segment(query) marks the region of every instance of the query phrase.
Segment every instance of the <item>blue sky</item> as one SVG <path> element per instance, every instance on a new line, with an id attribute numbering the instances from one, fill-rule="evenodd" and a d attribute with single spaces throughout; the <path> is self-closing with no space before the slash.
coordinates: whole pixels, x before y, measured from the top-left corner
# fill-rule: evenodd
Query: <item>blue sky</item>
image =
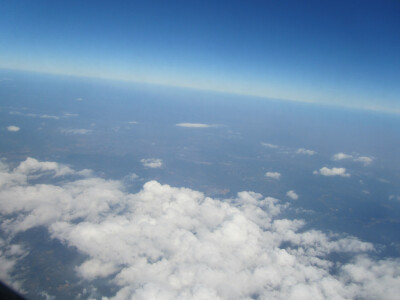
<path id="1" fill-rule="evenodd" d="M 311 102 L 327 103 L 389 111 L 400 111 L 400 2 L 396 1 L 155 1 L 6 1 L 1 3 L 0 34 L 0 67 L 5 68 L 111 78 L 148 82 Z"/>

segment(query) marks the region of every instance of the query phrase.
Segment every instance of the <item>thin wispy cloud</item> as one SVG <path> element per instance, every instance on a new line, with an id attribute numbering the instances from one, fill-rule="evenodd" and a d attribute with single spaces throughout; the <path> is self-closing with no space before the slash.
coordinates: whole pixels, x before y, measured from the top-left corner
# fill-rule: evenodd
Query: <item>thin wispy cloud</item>
<path id="1" fill-rule="evenodd" d="M 317 171 L 317 170 L 313 172 L 313 174 L 317 174 L 325 176 L 337 176 L 346 177 L 350 177 L 350 174 L 346 172 L 346 168 L 332 168 L 322 167 L 321 169 Z"/>
<path id="2" fill-rule="evenodd" d="M 364 165 L 368 165 L 372 163 L 373 159 L 372 157 L 364 156 L 361 156 L 354 158 L 354 161 L 363 163 Z"/>
<path id="3" fill-rule="evenodd" d="M 296 150 L 296 153 L 301 154 L 309 155 L 311 156 L 316 154 L 316 151 L 311 150 L 303 148 L 300 148 Z"/>
<path id="4" fill-rule="evenodd" d="M 205 128 L 214 127 L 217 125 L 213 125 L 201 123 L 179 123 L 175 125 L 179 127 L 194 128 Z"/>
<path id="5" fill-rule="evenodd" d="M 274 144 L 269 143 L 261 142 L 261 145 L 268 148 L 275 149 L 279 148 L 279 146 Z"/>
<path id="6" fill-rule="evenodd" d="M 63 115 L 59 116 L 55 115 L 43 114 L 29 113 L 25 113 L 17 111 L 10 111 L 9 113 L 10 115 L 14 115 L 26 117 L 35 118 L 48 119 L 59 120 L 63 118 L 76 117 L 78 116 L 78 114 L 68 113 L 64 113 Z"/>
<path id="7" fill-rule="evenodd" d="M 15 235 L 37 227 L 46 228 L 52 237 L 73 248 L 86 257 L 84 261 L 75 266 L 76 275 L 94 285 L 102 278 L 116 284 L 114 297 L 109 299 L 247 299 L 255 297 L 267 299 L 395 299 L 400 293 L 400 259 L 376 259 L 368 255 L 376 249 L 373 244 L 364 242 L 354 237 L 329 234 L 317 230 L 304 229 L 305 221 L 281 217 L 289 206 L 276 199 L 252 192 L 240 192 L 232 199 L 214 199 L 192 189 L 171 187 L 154 181 L 147 182 L 138 193 L 127 193 L 122 181 L 110 180 L 96 177 L 60 178 L 50 176 L 49 180 L 36 183 L 29 178 L 33 170 L 39 176 L 55 175 L 65 167 L 54 162 L 40 162 L 32 158 L 13 169 L 3 163 L 0 170 L 3 185 L 0 191 L 1 229 L 9 235 Z M 0 240 L 0 273 L 11 281 L 15 265 L 26 250 L 12 244 L 14 256 L 4 250 L 4 241 Z M 344 254 L 352 259 L 337 265 L 331 260 L 334 253 Z M 78 172 L 69 168 L 68 177 Z"/>
<path id="8" fill-rule="evenodd" d="M 61 132 L 68 135 L 84 135 L 89 134 L 93 132 L 93 130 L 89 129 L 61 129 Z"/>
<path id="9" fill-rule="evenodd" d="M 338 153 L 333 156 L 333 160 L 339 160 L 352 159 L 353 157 L 353 156 L 348 154 L 342 153 Z"/>

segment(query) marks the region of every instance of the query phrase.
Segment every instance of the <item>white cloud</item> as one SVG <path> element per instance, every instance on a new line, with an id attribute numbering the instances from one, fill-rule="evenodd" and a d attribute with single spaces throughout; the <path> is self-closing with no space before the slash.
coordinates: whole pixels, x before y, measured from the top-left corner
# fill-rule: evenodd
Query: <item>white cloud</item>
<path id="1" fill-rule="evenodd" d="M 293 200 L 297 200 L 299 196 L 292 190 L 291 190 L 287 192 L 286 195 Z"/>
<path id="2" fill-rule="evenodd" d="M 352 155 L 346 154 L 341 152 L 339 153 L 338 153 L 333 156 L 333 160 L 337 160 L 335 161 L 342 160 L 347 160 L 347 159 L 351 160 L 355 162 L 360 162 L 364 164 L 366 166 L 372 163 L 372 162 L 374 158 L 372 157 L 366 156 Z"/>
<path id="3" fill-rule="evenodd" d="M 179 123 L 175 125 L 179 127 L 196 128 L 202 128 L 215 127 L 215 125 L 206 124 L 200 123 Z"/>
<path id="4" fill-rule="evenodd" d="M 302 148 L 298 148 L 300 149 L 297 149 L 296 153 L 300 154 L 311 155 L 317 154 L 316 153 L 316 151 L 306 149 Z"/>
<path id="5" fill-rule="evenodd" d="M 304 230 L 304 221 L 286 219 L 279 216 L 288 206 L 280 204 L 279 200 L 252 192 L 241 192 L 233 199 L 213 199 L 197 191 L 185 188 L 176 188 L 153 181 L 147 182 L 139 193 L 128 193 L 120 181 L 106 180 L 96 177 L 54 180 L 38 183 L 30 182 L 25 167 L 19 166 L 13 169 L 3 164 L 0 168 L 0 176 L 4 183 L 0 192 L 1 230 L 13 234 L 38 226 L 46 226 L 53 237 L 72 247 L 89 257 L 76 268 L 77 275 L 89 281 L 100 278 L 116 284 L 118 289 L 113 299 L 248 299 L 256 297 L 266 299 L 396 299 L 400 292 L 400 259 L 375 260 L 366 255 L 374 249 L 373 245 L 354 238 L 328 234 L 315 230 Z M 348 263 L 336 264 L 329 259 L 332 252 L 344 252 L 353 257 Z M 55 163 L 47 167 L 33 169 L 57 170 L 63 168 Z M 337 268 L 335 274 L 330 273 L 333 267 Z"/>
<path id="6" fill-rule="evenodd" d="M 11 132 L 18 132 L 20 129 L 20 127 L 12 125 L 8 126 L 7 125 L 7 130 Z"/>
<path id="7" fill-rule="evenodd" d="M 49 174 L 55 177 L 63 176 L 73 174 L 78 174 L 67 166 L 53 162 L 39 162 L 38 160 L 28 157 L 25 161 L 21 162 L 15 170 L 15 174 L 22 174 L 26 175 L 29 179 L 36 178 L 44 175 Z"/>
<path id="8" fill-rule="evenodd" d="M 16 111 L 10 111 L 9 114 L 12 115 L 16 115 L 28 117 L 37 118 L 48 119 L 52 119 L 59 120 L 61 117 L 53 115 L 43 114 L 25 113 L 20 112 Z"/>
<path id="9" fill-rule="evenodd" d="M 151 158 L 147 159 L 142 159 L 140 160 L 143 165 L 143 166 L 151 168 L 158 168 L 162 167 L 163 163 L 161 159 Z"/>
<path id="10" fill-rule="evenodd" d="M 64 134 L 79 135 L 83 135 L 92 133 L 92 130 L 90 129 L 63 129 L 61 130 Z"/>
<path id="11" fill-rule="evenodd" d="M 83 98 L 77 97 L 79 98 L 74 99 L 79 102 L 83 101 Z"/>
<path id="12" fill-rule="evenodd" d="M 266 143 L 263 142 L 260 144 L 268 148 L 274 149 L 279 148 L 279 146 L 274 144 Z"/>
<path id="13" fill-rule="evenodd" d="M 266 172 L 265 175 L 266 177 L 274 179 L 280 179 L 281 175 L 279 172 Z"/>
<path id="14" fill-rule="evenodd" d="M 21 290 L 21 281 L 15 279 L 12 273 L 16 263 L 22 258 L 27 255 L 27 251 L 19 244 L 9 244 L 4 240 L 0 237 L 0 280 L 5 283 L 12 286 L 15 290 Z"/>
<path id="15" fill-rule="evenodd" d="M 352 159 L 353 157 L 354 156 L 343 153 L 338 153 L 333 156 L 333 160 L 337 160 Z"/>
<path id="16" fill-rule="evenodd" d="M 362 156 L 355 158 L 354 161 L 363 163 L 364 165 L 368 165 L 372 163 L 373 159 L 372 157 L 365 156 Z"/>
<path id="17" fill-rule="evenodd" d="M 350 173 L 346 173 L 346 168 L 331 168 L 323 167 L 318 171 L 314 171 L 313 174 L 319 174 L 325 176 L 335 176 L 350 177 Z"/>

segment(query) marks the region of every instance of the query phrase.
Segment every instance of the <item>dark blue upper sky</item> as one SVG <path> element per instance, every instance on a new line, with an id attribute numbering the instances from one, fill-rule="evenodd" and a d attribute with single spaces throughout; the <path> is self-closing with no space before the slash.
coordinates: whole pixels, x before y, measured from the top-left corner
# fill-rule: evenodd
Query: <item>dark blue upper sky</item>
<path id="1" fill-rule="evenodd" d="M 2 1 L 0 24 L 0 67 L 6 68 L 125 79 L 257 95 L 286 99 L 339 104 L 360 107 L 400 111 L 400 1 L 387 1 L 166 1 Z"/>

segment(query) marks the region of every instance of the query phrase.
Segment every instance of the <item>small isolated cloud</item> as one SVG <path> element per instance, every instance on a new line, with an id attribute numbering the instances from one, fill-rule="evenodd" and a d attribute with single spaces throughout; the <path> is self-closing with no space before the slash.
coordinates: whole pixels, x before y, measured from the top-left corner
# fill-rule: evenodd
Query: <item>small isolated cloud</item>
<path id="1" fill-rule="evenodd" d="M 265 175 L 266 177 L 274 179 L 278 179 L 276 180 L 280 179 L 281 175 L 279 172 L 266 172 Z"/>
<path id="2" fill-rule="evenodd" d="M 309 156 L 316 154 L 316 151 L 310 150 L 304 148 L 301 148 L 297 149 L 296 153 L 300 154 L 311 155 Z"/>
<path id="3" fill-rule="evenodd" d="M 373 159 L 372 157 L 365 156 L 362 156 L 355 158 L 354 161 L 363 163 L 364 165 L 368 165 L 372 163 Z"/>
<path id="4" fill-rule="evenodd" d="M 7 130 L 11 132 L 18 132 L 20 129 L 20 127 L 12 125 L 8 126 L 7 125 Z"/>
<path id="5" fill-rule="evenodd" d="M 215 127 L 215 125 L 206 124 L 200 123 L 179 123 L 175 125 L 179 127 L 194 128 L 204 128 Z"/>
<path id="6" fill-rule="evenodd" d="M 125 177 L 126 180 L 133 181 L 139 178 L 139 177 L 136 173 L 132 173 L 128 175 Z"/>
<path id="7" fill-rule="evenodd" d="M 129 121 L 126 123 L 130 124 L 135 125 L 133 124 L 138 124 L 138 122 L 136 121 Z"/>
<path id="8" fill-rule="evenodd" d="M 75 100 L 80 102 L 83 101 L 83 98 L 78 97 L 78 98 L 75 99 Z"/>
<path id="9" fill-rule="evenodd" d="M 337 160 L 336 161 L 338 160 L 351 159 L 354 157 L 351 155 L 350 155 L 340 152 L 341 153 L 338 153 L 333 156 L 333 160 Z"/>
<path id="10" fill-rule="evenodd" d="M 318 171 L 314 171 L 313 174 L 317 174 L 325 176 L 335 176 L 350 177 L 350 173 L 346 173 L 346 168 L 331 168 L 323 167 Z"/>
<path id="11" fill-rule="evenodd" d="M 163 163 L 161 159 L 152 158 L 148 158 L 150 159 L 141 159 L 140 161 L 145 167 L 154 168 L 160 168 L 163 164 Z"/>
<path id="12" fill-rule="evenodd" d="M 92 133 L 92 130 L 88 129 L 63 129 L 61 130 L 64 134 L 77 135 L 83 135 Z"/>
<path id="13" fill-rule="evenodd" d="M 267 143 L 261 142 L 261 145 L 268 148 L 274 149 L 279 148 L 279 146 L 274 144 Z"/>
<path id="14" fill-rule="evenodd" d="M 360 162 L 364 164 L 365 166 L 371 164 L 373 160 L 373 157 L 365 156 L 354 155 L 346 154 L 341 152 L 339 153 L 338 153 L 333 156 L 333 160 L 337 161 L 340 160 L 351 160 L 355 162 Z"/>
<path id="15" fill-rule="evenodd" d="M 291 190 L 287 192 L 286 195 L 293 200 L 296 200 L 300 197 L 292 190 Z"/>

